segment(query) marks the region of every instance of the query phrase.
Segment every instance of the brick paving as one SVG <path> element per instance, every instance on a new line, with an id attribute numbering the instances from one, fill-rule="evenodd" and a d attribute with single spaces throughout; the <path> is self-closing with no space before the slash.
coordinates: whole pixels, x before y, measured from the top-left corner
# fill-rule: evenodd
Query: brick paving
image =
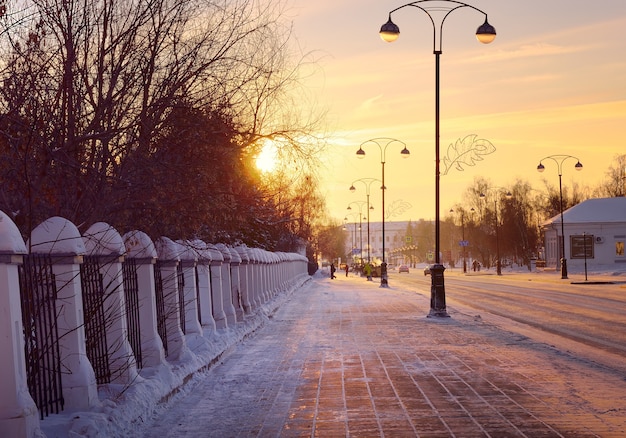
<path id="1" fill-rule="evenodd" d="M 581 361 L 546 344 L 497 327 L 477 315 L 450 308 L 451 318 L 437 319 L 427 318 L 429 298 L 426 293 L 381 288 L 360 278 L 340 276 L 337 280 L 316 279 L 294 293 L 267 324 L 228 354 L 222 363 L 208 372 L 184 395 L 171 402 L 145 430 L 144 437 L 530 437 L 626 437 L 626 383 L 623 377 Z"/>

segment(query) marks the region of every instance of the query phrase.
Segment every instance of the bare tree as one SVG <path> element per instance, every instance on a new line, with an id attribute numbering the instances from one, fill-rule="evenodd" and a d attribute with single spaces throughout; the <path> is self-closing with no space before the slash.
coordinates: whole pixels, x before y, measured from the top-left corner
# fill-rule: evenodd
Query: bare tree
<path id="1" fill-rule="evenodd" d="M 598 197 L 621 197 L 626 196 L 626 154 L 622 155 L 615 155 L 614 162 L 606 171 L 606 180 L 599 185 L 594 191 L 594 195 Z"/>
<path id="2" fill-rule="evenodd" d="M 133 0 L 127 2 L 34 0 L 29 8 L 16 12 L 4 21 L 3 64 L 0 73 L 4 85 L 0 91 L 0 146 L 3 152 L 0 167 L 1 180 L 15 182 L 4 186 L 0 207 L 13 213 L 25 233 L 46 217 L 58 214 L 80 225 L 106 219 L 116 227 L 198 199 L 204 191 L 213 191 L 212 201 L 224 202 L 231 218 L 248 205 L 252 211 L 267 208 L 267 204 L 226 201 L 246 199 L 243 187 L 250 187 L 258 176 L 239 167 L 248 166 L 261 138 L 282 138 L 286 145 L 284 153 L 295 154 L 307 164 L 320 142 L 310 134 L 319 119 L 290 110 L 300 71 L 308 56 L 292 52 L 290 27 L 284 24 L 283 2 L 263 2 L 256 0 L 159 0 L 148 2 Z M 197 211 L 187 210 L 192 220 L 148 231 L 176 231 L 182 238 L 202 231 L 197 219 L 208 212 L 205 205 Z M 195 179 L 203 170 L 189 160 L 213 166 L 204 169 L 207 174 L 224 164 L 231 177 L 223 182 L 206 177 Z M 196 160 L 201 153 L 224 158 L 220 161 Z M 170 187 L 173 172 L 181 182 Z M 166 185 L 157 195 L 153 188 Z"/>

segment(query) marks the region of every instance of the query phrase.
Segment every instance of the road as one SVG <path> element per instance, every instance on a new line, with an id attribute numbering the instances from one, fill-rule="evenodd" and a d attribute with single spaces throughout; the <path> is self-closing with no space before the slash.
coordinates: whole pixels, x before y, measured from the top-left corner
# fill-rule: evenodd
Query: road
<path id="1" fill-rule="evenodd" d="M 616 372 L 626 373 L 626 367 L 623 360 L 626 355 L 626 279 L 599 281 L 584 282 L 584 278 L 561 279 L 559 273 L 533 274 L 513 273 L 500 276 L 488 274 L 474 274 L 464 275 L 459 272 L 452 272 L 445 275 L 447 307 L 470 310 L 483 318 L 489 315 L 492 320 L 533 339 L 549 343 Z M 414 288 L 417 293 L 430 295 L 430 276 L 424 276 L 421 270 L 415 269 L 408 275 L 395 273 L 391 275 L 390 283 L 409 288 Z"/>

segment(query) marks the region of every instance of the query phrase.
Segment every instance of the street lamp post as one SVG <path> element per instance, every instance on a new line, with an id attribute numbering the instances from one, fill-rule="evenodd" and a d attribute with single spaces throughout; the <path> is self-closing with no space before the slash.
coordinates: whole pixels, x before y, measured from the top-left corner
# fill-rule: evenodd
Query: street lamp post
<path id="1" fill-rule="evenodd" d="M 357 182 L 363 183 L 366 189 L 367 209 L 368 213 L 367 226 L 367 259 L 368 265 L 371 261 L 370 254 L 370 247 L 371 249 L 370 240 L 370 220 L 371 212 L 374 208 L 371 206 L 369 201 L 370 197 L 370 188 L 372 183 L 376 181 L 380 182 L 380 180 L 373 178 L 361 178 L 353 181 L 349 189 L 352 192 L 356 191 L 356 187 L 353 185 Z M 372 281 L 371 272 L 368 277 L 368 281 Z"/>
<path id="2" fill-rule="evenodd" d="M 567 262 L 565 255 L 565 236 L 564 231 L 563 208 L 562 179 L 562 171 L 563 163 L 568 159 L 573 159 L 577 161 L 574 167 L 578 171 L 582 170 L 583 166 L 578 158 L 570 155 L 551 155 L 541 159 L 537 169 L 540 173 L 544 171 L 545 167 L 542 163 L 542 161 L 549 159 L 553 161 L 557 164 L 559 180 L 560 209 L 561 227 L 561 236 L 559 240 L 560 247 L 561 275 L 562 279 L 568 279 Z"/>
<path id="3" fill-rule="evenodd" d="M 397 143 L 401 144 L 403 148 L 400 155 L 404 158 L 408 158 L 410 154 L 405 143 L 399 140 L 392 138 L 381 137 L 367 140 L 360 145 L 358 150 L 356 153 L 358 158 L 364 158 L 365 152 L 362 146 L 372 143 L 379 147 L 380 153 L 382 172 L 382 184 L 381 188 L 382 196 L 382 248 L 381 279 L 380 287 L 389 287 L 388 283 L 387 264 L 385 260 L 385 189 L 385 172 L 386 152 L 387 148 L 390 144 Z"/>
<path id="4" fill-rule="evenodd" d="M 358 206 L 359 214 L 358 212 L 359 218 L 359 237 L 360 241 L 359 254 L 361 266 L 363 263 L 363 250 L 362 246 L 363 242 L 362 229 L 362 220 L 364 219 L 362 210 L 363 206 L 367 203 L 364 201 L 354 201 L 348 204 L 347 210 L 352 210 L 351 204 L 354 204 Z M 369 220 L 367 215 L 365 219 Z"/>
<path id="5" fill-rule="evenodd" d="M 347 216 L 351 216 L 353 219 L 353 230 L 351 254 L 352 262 L 354 262 L 354 250 L 356 247 L 356 219 L 358 215 L 355 213 L 348 213 L 344 219 L 344 221 L 345 221 L 349 220 Z"/>
<path id="6" fill-rule="evenodd" d="M 477 39 L 482 43 L 487 44 L 492 42 L 496 36 L 495 28 L 488 23 L 487 14 L 483 11 L 468 4 L 452 0 L 420 0 L 403 5 L 390 11 L 388 20 L 381 28 L 379 33 L 382 39 L 387 42 L 393 42 L 399 37 L 400 33 L 399 27 L 391 20 L 391 14 L 405 7 L 414 7 L 426 13 L 430 20 L 433 27 L 433 52 L 435 56 L 435 211 L 435 263 L 431 268 L 431 308 L 428 316 L 443 317 L 449 317 L 446 309 L 444 275 L 445 268 L 440 261 L 440 172 L 440 159 L 439 155 L 440 143 L 440 56 L 442 52 L 442 33 L 445 20 L 453 12 L 461 8 L 467 7 L 483 14 L 486 22 L 479 26 L 476 32 Z M 437 27 L 431 11 L 444 13 Z"/>

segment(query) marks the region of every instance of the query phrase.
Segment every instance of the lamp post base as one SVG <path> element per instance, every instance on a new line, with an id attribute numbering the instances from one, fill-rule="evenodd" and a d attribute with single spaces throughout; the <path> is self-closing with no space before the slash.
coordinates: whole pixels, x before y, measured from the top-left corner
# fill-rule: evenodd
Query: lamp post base
<path id="1" fill-rule="evenodd" d="M 387 288 L 389 287 L 388 283 L 388 279 L 387 264 L 382 262 L 381 267 L 381 278 L 380 287 L 383 288 Z"/>
<path id="2" fill-rule="evenodd" d="M 567 260 L 564 258 L 563 258 L 559 261 L 561 261 L 561 279 L 568 279 Z"/>
<path id="3" fill-rule="evenodd" d="M 441 264 L 435 264 L 430 267 L 431 275 L 431 293 L 430 312 L 427 317 L 447 317 L 451 316 L 447 312 L 446 307 L 445 294 L 444 273 L 445 267 Z"/>

